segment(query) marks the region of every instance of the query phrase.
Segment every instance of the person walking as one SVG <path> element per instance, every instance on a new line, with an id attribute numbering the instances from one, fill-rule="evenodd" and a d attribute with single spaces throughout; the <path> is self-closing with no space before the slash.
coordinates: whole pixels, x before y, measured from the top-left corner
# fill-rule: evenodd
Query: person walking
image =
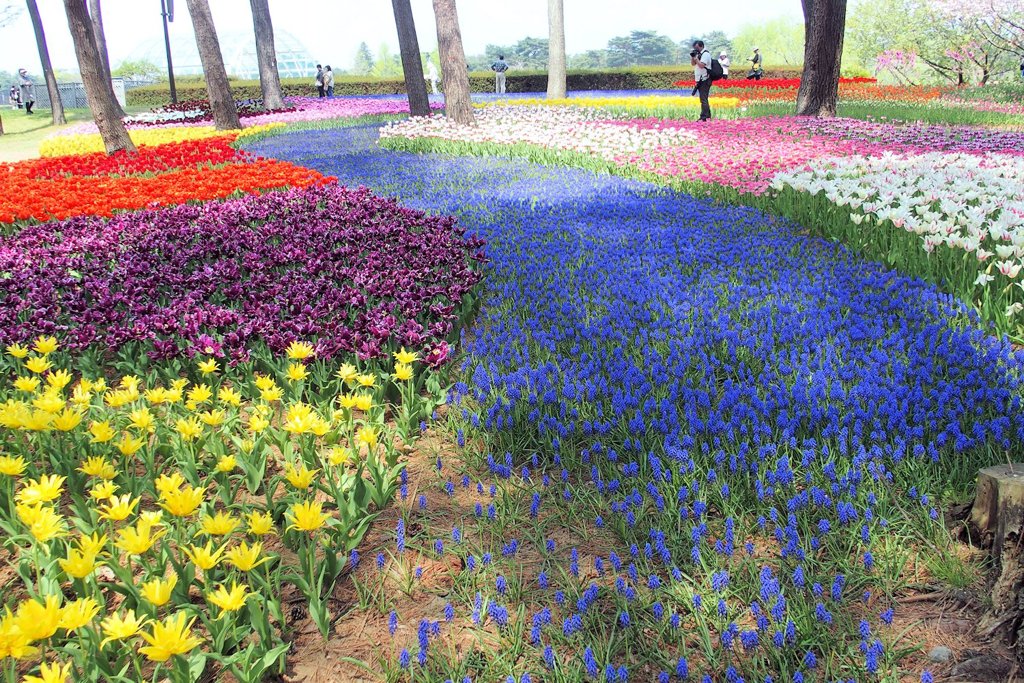
<path id="1" fill-rule="evenodd" d="M 33 114 L 32 109 L 35 102 L 34 93 L 34 84 L 26 69 L 23 68 L 19 70 L 19 80 L 21 95 L 21 100 L 24 104 L 27 115 Z"/>
<path id="2" fill-rule="evenodd" d="M 496 76 L 495 84 L 495 90 L 496 94 L 506 94 L 506 73 L 510 67 L 504 60 L 504 55 L 499 55 L 497 60 L 491 65 L 491 69 L 495 72 Z"/>
<path id="3" fill-rule="evenodd" d="M 729 70 L 731 62 L 726 51 L 722 50 L 719 56 L 719 63 L 721 64 L 723 73 L 722 78 L 725 79 L 729 79 Z"/>
<path id="4" fill-rule="evenodd" d="M 18 86 L 11 84 L 9 92 L 9 103 L 12 109 L 21 109 L 22 105 L 21 98 Z"/>
<path id="5" fill-rule="evenodd" d="M 439 92 L 437 85 L 439 78 L 438 72 L 433 62 L 428 58 L 425 74 L 426 80 L 430 83 L 432 94 L 438 94 Z"/>
<path id="6" fill-rule="evenodd" d="M 711 119 L 709 96 L 712 82 L 711 75 L 712 58 L 703 41 L 698 40 L 693 43 L 693 48 L 690 54 L 692 64 L 694 68 L 694 76 L 696 84 L 696 90 L 699 94 L 701 107 L 700 121 L 706 121 Z"/>
<path id="7" fill-rule="evenodd" d="M 334 94 L 334 79 L 332 70 L 330 65 L 326 65 L 324 68 L 323 77 L 323 86 L 326 93 L 326 97 L 331 98 Z"/>
<path id="8" fill-rule="evenodd" d="M 321 64 L 317 64 L 317 71 L 315 79 L 315 84 L 318 94 L 318 98 L 325 98 L 325 91 L 323 77 L 324 72 Z"/>

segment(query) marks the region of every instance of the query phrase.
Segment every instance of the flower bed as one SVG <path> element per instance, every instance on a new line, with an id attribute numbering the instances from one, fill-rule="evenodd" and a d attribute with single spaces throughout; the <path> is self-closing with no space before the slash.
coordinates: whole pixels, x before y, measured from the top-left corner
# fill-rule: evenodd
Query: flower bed
<path id="1" fill-rule="evenodd" d="M 493 273 L 455 392 L 463 397 L 465 453 L 503 490 L 460 488 L 447 460 L 429 479 L 458 512 L 479 503 L 455 546 L 425 539 L 446 537 L 443 511 L 410 509 L 404 523 L 420 527 L 418 551 L 462 570 L 442 569 L 454 617 L 416 645 L 415 624 L 402 612 L 380 647 L 386 677 L 433 680 L 466 665 L 460 639 L 485 632 L 499 653 L 518 647 L 524 671 L 577 680 L 675 680 L 699 673 L 715 680 L 870 680 L 891 675 L 917 678 L 929 663 L 911 653 L 920 641 L 905 634 L 920 618 L 901 606 L 910 582 L 942 580 L 937 570 L 953 550 L 940 511 L 972 487 L 977 468 L 1020 446 L 1024 429 L 1021 355 L 978 325 L 969 307 L 935 287 L 863 259 L 851 249 L 808 236 L 802 227 L 757 210 L 700 199 L 652 184 L 504 158 L 416 157 L 373 148 L 360 131 L 274 138 L 257 143 L 261 153 L 314 161 L 322 172 L 409 198 L 434 211 L 457 213 L 464 224 L 487 238 Z M 566 551 L 566 518 L 584 540 Z M 407 540 L 401 523 L 394 533 L 399 558 Z M 328 140 L 346 153 L 315 156 Z"/>
<path id="2" fill-rule="evenodd" d="M 402 350 L 393 364 L 360 368 L 344 363 L 337 374 L 318 370 L 312 345 L 296 341 L 279 357 L 262 359 L 260 370 L 243 363 L 228 369 L 211 349 L 164 383 L 148 383 L 134 375 L 108 378 L 91 369 L 81 373 L 52 337 L 42 337 L 25 346 L 11 345 L 1 364 L 6 379 L 0 389 L 0 428 L 6 445 L 0 460 L 0 536 L 5 560 L 23 569 L 4 585 L 5 614 L 0 617 L 0 661 L 7 681 L 35 667 L 46 682 L 123 680 L 125 671 L 134 671 L 132 680 L 192 681 L 205 669 L 229 672 L 235 681 L 254 683 L 283 672 L 292 604 L 300 600 L 325 638 L 337 609 L 325 598 L 342 571 L 359 563 L 358 546 L 374 516 L 390 503 L 400 485 L 399 445 L 414 443 L 419 420 L 428 418 L 440 395 L 420 356 Z"/>
<path id="3" fill-rule="evenodd" d="M 656 115 L 668 116 L 700 109 L 699 97 L 691 96 L 656 95 L 643 95 L 641 96 L 585 96 L 560 99 L 521 97 L 502 99 L 474 104 L 477 108 L 512 106 L 573 107 L 592 108 L 613 114 Z M 709 101 L 713 108 L 734 109 L 739 106 L 739 98 L 727 96 L 712 96 Z"/>
<path id="4" fill-rule="evenodd" d="M 486 107 L 477 112 L 476 126 L 460 126 L 441 116 L 413 118 L 383 127 L 380 134 L 382 140 L 393 138 L 435 138 L 464 143 L 527 144 L 544 148 L 593 155 L 609 161 L 618 156 L 666 146 L 687 145 L 696 139 L 696 134 L 677 128 L 663 130 L 610 123 L 602 120 L 607 117 L 591 108 L 575 107 L 547 107 L 536 105 L 521 105 L 517 103 Z"/>
<path id="5" fill-rule="evenodd" d="M 320 358 L 356 353 L 365 358 L 378 357 L 401 345 L 421 348 L 443 344 L 466 311 L 464 298 L 480 277 L 474 265 L 479 258 L 479 241 L 464 240 L 449 218 L 430 218 L 364 192 L 348 190 L 333 184 L 264 194 L 224 202 L 122 214 L 111 219 L 85 218 L 29 226 L 0 241 L 0 298 L 0 345 L 27 340 L 37 333 L 58 334 L 72 350 L 92 348 L 162 359 L 193 352 L 211 337 L 233 358 L 245 358 L 249 349 L 262 343 L 279 352 L 295 339 L 316 339 Z M 317 172 L 285 164 L 322 180 Z"/>
<path id="6" fill-rule="evenodd" d="M 190 100 L 158 107 L 145 114 L 138 114 L 129 116 L 124 119 L 125 124 L 130 127 L 197 124 L 203 122 L 210 122 L 214 120 L 212 108 L 208 100 Z M 261 100 L 248 100 L 235 103 L 240 120 L 244 119 L 267 115 Z M 296 110 L 294 105 L 268 113 L 283 113 Z"/>
<path id="7" fill-rule="evenodd" d="M 246 137 L 262 135 L 269 131 L 282 127 L 282 123 L 271 122 L 252 126 L 239 131 L 220 131 L 211 126 L 191 127 L 149 128 L 128 131 L 132 141 L 138 146 L 153 146 L 216 137 L 231 136 L 233 140 L 240 140 Z M 40 144 L 40 154 L 44 157 L 90 154 L 104 151 L 103 141 L 99 134 L 94 132 L 68 132 L 45 140 Z"/>
<path id="8" fill-rule="evenodd" d="M 326 183 L 329 179 L 316 172 L 286 162 L 256 158 L 237 151 L 229 146 L 238 137 L 231 134 L 142 148 L 138 154 L 116 154 L 109 157 L 102 153 L 45 158 L 0 166 L 0 224 L 31 220 L 41 221 L 87 215 L 110 217 L 119 211 L 223 198 L 233 195 L 286 187 L 305 187 Z"/>

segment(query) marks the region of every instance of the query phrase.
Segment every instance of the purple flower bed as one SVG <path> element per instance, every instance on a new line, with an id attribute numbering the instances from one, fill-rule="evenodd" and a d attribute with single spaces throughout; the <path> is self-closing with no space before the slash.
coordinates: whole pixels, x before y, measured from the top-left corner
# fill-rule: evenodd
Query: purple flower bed
<path id="1" fill-rule="evenodd" d="M 900 124 L 884 123 L 843 118 L 829 119 L 800 118 L 795 122 L 815 134 L 845 139 L 877 142 L 926 151 L 942 151 L 974 153 L 997 152 L 1011 154 L 1024 154 L 1024 133 L 980 127 L 932 125 L 922 123 Z"/>
<path id="2" fill-rule="evenodd" d="M 0 345 L 29 340 L 39 334 L 56 334 L 67 348 L 138 352 L 137 341 L 155 359 L 192 353 L 198 346 L 212 345 L 234 360 L 246 357 L 250 348 L 262 342 L 277 352 L 296 339 L 315 341 L 321 359 L 349 351 L 373 359 L 400 345 L 424 350 L 439 363 L 447 353 L 446 341 L 467 311 L 469 290 L 481 279 L 482 240 L 465 238 L 453 218 L 428 216 L 362 190 L 331 185 L 120 215 L 110 220 L 85 217 L 30 226 L 13 236 L 0 237 Z"/>

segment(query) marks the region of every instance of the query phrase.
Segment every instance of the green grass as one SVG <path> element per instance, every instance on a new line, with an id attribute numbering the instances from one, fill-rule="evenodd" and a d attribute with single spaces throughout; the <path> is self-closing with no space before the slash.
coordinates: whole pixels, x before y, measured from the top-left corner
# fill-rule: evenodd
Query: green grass
<path id="1" fill-rule="evenodd" d="M 42 140 L 56 132 L 69 126 L 52 126 L 51 110 L 47 109 L 35 109 L 32 116 L 27 115 L 25 110 L 14 110 L 6 108 L 0 110 L 0 118 L 3 124 L 4 133 L 0 138 L 0 163 L 35 158 L 39 156 L 39 145 Z M 65 114 L 68 125 L 91 121 L 92 117 L 88 109 L 66 109 Z M 130 114 L 141 110 L 137 108 L 128 108 Z"/>

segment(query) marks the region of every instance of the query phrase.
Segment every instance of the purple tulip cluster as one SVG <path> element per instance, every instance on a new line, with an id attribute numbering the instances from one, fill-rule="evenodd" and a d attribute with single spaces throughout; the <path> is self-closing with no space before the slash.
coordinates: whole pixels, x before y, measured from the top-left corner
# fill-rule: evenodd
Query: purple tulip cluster
<path id="1" fill-rule="evenodd" d="M 399 346 L 424 349 L 428 360 L 440 364 L 447 355 L 448 342 L 468 308 L 470 290 L 481 279 L 482 240 L 465 237 L 453 218 L 429 216 L 363 190 L 331 184 L 208 203 L 121 214 L 110 220 L 82 217 L 28 226 L 15 235 L 0 237 L 0 345 L 25 341 L 39 334 L 54 334 L 72 351 L 94 346 L 109 351 L 145 349 L 154 360 L 192 353 L 200 341 L 215 340 L 220 351 L 235 361 L 246 358 L 251 347 L 263 343 L 278 352 L 295 339 L 315 341 L 320 358 L 355 353 L 364 358 L 378 357 Z"/>

